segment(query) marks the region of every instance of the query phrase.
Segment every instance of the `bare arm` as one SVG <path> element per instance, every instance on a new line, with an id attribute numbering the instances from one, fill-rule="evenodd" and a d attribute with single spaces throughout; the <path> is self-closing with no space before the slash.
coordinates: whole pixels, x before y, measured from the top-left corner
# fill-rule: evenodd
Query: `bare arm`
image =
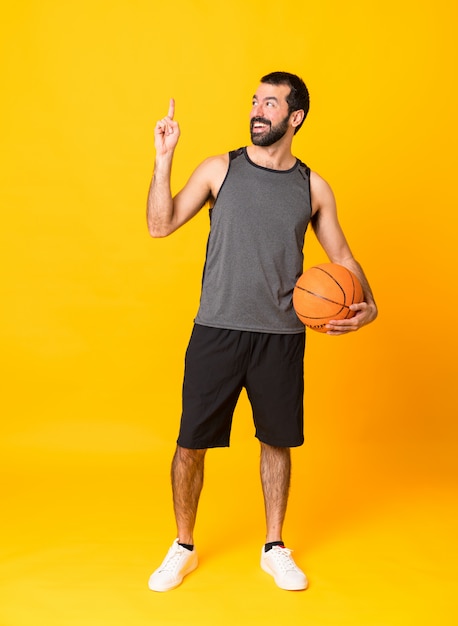
<path id="1" fill-rule="evenodd" d="M 364 302 L 350 306 L 355 313 L 354 317 L 347 320 L 332 321 L 329 326 L 328 334 L 333 334 L 337 335 L 356 330 L 373 321 L 377 316 L 377 309 L 371 288 L 362 268 L 353 255 L 338 220 L 337 211 L 334 195 L 328 183 L 317 174 L 312 171 L 311 178 L 312 212 L 312 226 L 319 241 L 331 262 L 341 264 L 355 273 L 362 285 L 364 297 Z"/>
<path id="2" fill-rule="evenodd" d="M 170 179 L 174 153 L 180 134 L 179 124 L 174 120 L 175 103 L 172 98 L 169 107 L 168 115 L 157 123 L 154 130 L 156 155 L 154 171 L 148 194 L 147 205 L 147 221 L 149 233 L 153 237 L 164 237 L 172 233 L 193 217 L 204 205 L 214 193 L 222 157 L 215 157 L 208 159 L 198 166 L 183 189 L 172 198 Z"/>

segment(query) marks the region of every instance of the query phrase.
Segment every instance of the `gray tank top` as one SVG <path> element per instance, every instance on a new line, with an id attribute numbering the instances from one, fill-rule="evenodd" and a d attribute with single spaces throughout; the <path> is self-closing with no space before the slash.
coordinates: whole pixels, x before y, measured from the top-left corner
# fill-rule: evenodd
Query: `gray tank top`
<path id="1" fill-rule="evenodd" d="M 292 306 L 292 294 L 295 283 L 303 270 L 303 248 L 305 233 L 311 216 L 310 169 L 298 160 L 289 171 L 272 170 L 257 166 L 249 158 L 245 147 L 229 153 L 229 168 L 210 214 L 211 227 L 207 247 L 207 253 L 203 276 L 201 300 L 195 322 L 204 326 L 257 332 L 291 334 L 304 332 L 304 326 L 298 319 Z"/>

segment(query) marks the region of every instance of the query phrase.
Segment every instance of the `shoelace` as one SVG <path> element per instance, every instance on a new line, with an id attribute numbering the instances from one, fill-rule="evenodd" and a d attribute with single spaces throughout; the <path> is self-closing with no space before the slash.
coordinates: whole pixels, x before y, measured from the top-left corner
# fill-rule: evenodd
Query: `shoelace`
<path id="1" fill-rule="evenodd" d="M 181 557 L 185 548 L 179 547 L 181 546 L 177 546 L 173 548 L 173 552 L 171 551 L 169 552 L 161 566 L 160 570 L 161 572 L 165 571 L 174 572 L 178 566 Z"/>
<path id="2" fill-rule="evenodd" d="M 275 546 L 271 549 L 272 555 L 279 567 L 285 572 L 291 570 L 299 570 L 291 557 L 292 550 L 284 547 Z"/>

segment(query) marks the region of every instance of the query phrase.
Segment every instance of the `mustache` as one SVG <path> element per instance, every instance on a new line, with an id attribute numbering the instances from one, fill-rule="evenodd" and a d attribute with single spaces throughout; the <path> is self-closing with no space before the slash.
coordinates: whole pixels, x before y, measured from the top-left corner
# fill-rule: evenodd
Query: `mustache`
<path id="1" fill-rule="evenodd" d="M 252 117 L 250 124 L 250 128 L 253 128 L 253 125 L 256 123 L 262 123 L 267 125 L 271 125 L 271 123 L 268 119 L 260 117 L 254 117 L 253 119 Z"/>

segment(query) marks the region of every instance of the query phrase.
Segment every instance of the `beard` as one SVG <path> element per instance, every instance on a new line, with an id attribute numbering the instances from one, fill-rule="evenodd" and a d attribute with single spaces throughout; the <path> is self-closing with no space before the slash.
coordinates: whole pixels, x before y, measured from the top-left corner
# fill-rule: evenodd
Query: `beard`
<path id="1" fill-rule="evenodd" d="M 277 126 L 272 126 L 270 121 L 264 118 L 258 117 L 253 118 L 250 123 L 250 128 L 251 140 L 254 145 L 265 147 L 271 146 L 282 138 L 286 134 L 288 127 L 289 115 L 280 122 Z M 261 133 L 253 133 L 253 126 L 257 121 L 267 125 L 269 128 Z"/>

